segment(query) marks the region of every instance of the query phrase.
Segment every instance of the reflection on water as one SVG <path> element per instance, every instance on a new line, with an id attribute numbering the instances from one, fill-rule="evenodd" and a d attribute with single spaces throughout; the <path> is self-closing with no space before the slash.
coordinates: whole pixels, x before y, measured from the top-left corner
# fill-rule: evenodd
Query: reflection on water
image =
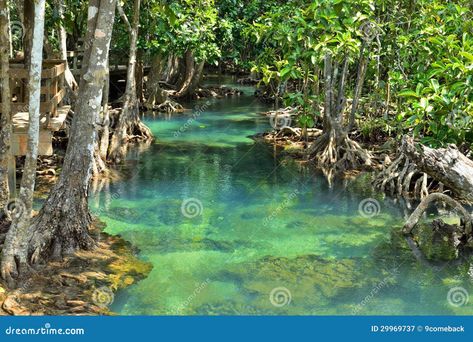
<path id="1" fill-rule="evenodd" d="M 473 304 L 453 305 L 446 299 L 450 288 L 461 287 L 472 293 L 470 263 L 433 268 L 418 262 L 403 237 L 397 234 L 405 216 L 397 205 L 372 192 L 366 175 L 354 181 L 337 183 L 330 189 L 322 176 L 310 170 L 303 169 L 296 163 L 274 156 L 272 149 L 252 141 L 248 136 L 267 129 L 269 124 L 265 117 L 258 114 L 268 108 L 248 95 L 236 98 L 201 100 L 188 105 L 192 111 L 170 117 L 162 115 L 146 120 L 159 140 L 143 151 L 130 154 L 123 180 L 104 186 L 91 199 L 91 207 L 108 225 L 107 232 L 121 235 L 140 249 L 141 257 L 153 263 L 154 268 L 148 278 L 118 294 L 112 308 L 116 312 L 127 315 L 290 314 L 301 315 L 340 314 L 473 314 Z M 360 212 L 359 204 L 368 197 L 379 202 L 379 210 L 373 214 Z M 253 90 L 244 88 L 247 94 Z"/>

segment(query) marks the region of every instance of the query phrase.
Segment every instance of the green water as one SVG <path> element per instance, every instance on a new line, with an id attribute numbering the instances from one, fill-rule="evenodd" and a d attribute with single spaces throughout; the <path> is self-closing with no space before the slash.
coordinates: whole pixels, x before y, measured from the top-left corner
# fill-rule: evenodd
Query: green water
<path id="1" fill-rule="evenodd" d="M 447 297 L 450 288 L 461 287 L 473 295 L 471 283 L 473 268 L 469 271 L 469 263 L 451 264 L 436 268 L 421 264 L 398 233 L 404 218 L 401 207 L 373 192 L 365 175 L 346 184 L 338 181 L 330 188 L 323 176 L 273 153 L 271 148 L 253 142 L 248 136 L 268 129 L 269 122 L 260 112 L 269 109 L 251 96 L 252 88 L 243 88 L 246 95 L 237 98 L 201 100 L 188 105 L 193 111 L 169 118 L 164 115 L 145 119 L 159 140 L 142 152 L 132 151 L 124 169 L 125 179 L 111 184 L 109 189 L 92 196 L 90 205 L 108 225 L 107 232 L 121 235 L 139 249 L 141 258 L 151 262 L 154 267 L 148 278 L 117 294 L 111 307 L 113 311 L 125 315 L 293 314 L 298 315 L 353 314 L 473 314 L 473 299 L 459 306 L 450 304 Z M 368 198 L 379 200 L 379 213 L 371 218 L 360 214 L 359 203 Z M 185 200 L 190 200 L 196 207 L 181 208 Z"/>

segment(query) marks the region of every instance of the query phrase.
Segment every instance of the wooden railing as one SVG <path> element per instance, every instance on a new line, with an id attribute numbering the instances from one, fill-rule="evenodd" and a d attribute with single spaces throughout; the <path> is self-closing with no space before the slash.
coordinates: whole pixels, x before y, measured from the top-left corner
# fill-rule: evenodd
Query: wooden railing
<path id="1" fill-rule="evenodd" d="M 64 76 L 66 65 L 65 61 L 61 60 L 44 60 L 41 77 L 40 106 L 40 113 L 53 117 L 57 116 L 57 110 L 61 103 L 65 95 L 64 80 Z M 12 115 L 21 112 L 28 112 L 28 100 L 27 96 L 28 92 L 28 71 L 23 63 L 12 61 L 10 64 L 10 86 L 12 102 L 11 107 Z"/>

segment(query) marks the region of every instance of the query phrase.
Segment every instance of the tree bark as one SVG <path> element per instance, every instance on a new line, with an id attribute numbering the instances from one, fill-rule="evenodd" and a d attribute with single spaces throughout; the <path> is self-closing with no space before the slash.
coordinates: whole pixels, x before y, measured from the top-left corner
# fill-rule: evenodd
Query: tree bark
<path id="1" fill-rule="evenodd" d="M 9 35 L 5 34 L 9 29 L 10 26 L 8 5 L 6 0 L 0 0 L 0 67 L 1 89 L 1 101 L 2 105 L 0 111 L 1 115 L 0 120 L 0 220 L 3 215 L 3 209 L 7 203 L 10 197 L 8 178 L 8 168 L 11 155 L 11 138 L 12 134 L 11 115 L 11 95 L 9 77 L 9 50 L 10 48 Z"/>
<path id="2" fill-rule="evenodd" d="M 314 155 L 318 165 L 323 168 L 327 168 L 329 178 L 333 177 L 333 170 L 341 171 L 351 168 L 356 168 L 363 165 L 370 166 L 372 157 L 369 152 L 362 148 L 359 144 L 348 137 L 348 131 L 343 124 L 343 114 L 346 100 L 345 93 L 346 81 L 348 77 L 348 57 L 343 58 L 343 66 L 340 72 L 338 62 L 333 62 L 331 53 L 326 53 L 324 60 L 324 89 L 325 93 L 324 102 L 324 134 L 315 140 L 313 144 L 309 147 L 309 155 Z M 338 81 L 338 91 L 335 90 Z"/>
<path id="3" fill-rule="evenodd" d="M 205 65 L 205 61 L 200 61 L 197 65 L 190 85 L 187 91 L 188 96 L 193 96 L 195 92 L 199 85 L 202 78 L 203 70 Z"/>
<path id="4" fill-rule="evenodd" d="M 35 0 L 24 0 L 23 13 L 23 22 L 24 34 L 23 43 L 24 59 L 25 67 L 27 70 L 30 66 L 31 57 L 32 53 L 33 37 L 33 31 L 35 12 Z"/>
<path id="5" fill-rule="evenodd" d="M 366 74 L 368 59 L 364 56 L 364 52 L 368 42 L 364 41 L 361 48 L 360 53 L 358 68 L 357 78 L 352 106 L 350 116 L 348 128 L 348 133 L 352 130 L 355 124 L 355 120 L 359 102 L 361 95 Z"/>
<path id="6" fill-rule="evenodd" d="M 178 57 L 172 54 L 168 56 L 168 63 L 166 69 L 165 82 L 169 84 L 176 84 L 179 75 L 179 65 L 180 65 Z"/>
<path id="7" fill-rule="evenodd" d="M 110 83 L 109 64 L 107 60 L 107 73 L 103 87 L 102 106 L 102 130 L 100 138 L 99 149 L 99 155 L 102 160 L 106 160 L 110 141 L 110 127 L 111 123 L 110 118 L 110 113 L 108 105 L 108 101 L 110 88 Z"/>
<path id="8" fill-rule="evenodd" d="M 186 96 L 189 95 L 189 91 L 195 74 L 196 73 L 196 69 L 194 57 L 192 51 L 188 50 L 185 55 L 185 72 L 182 84 L 181 84 L 179 89 L 175 96 L 180 97 Z"/>
<path id="9" fill-rule="evenodd" d="M 78 85 L 69 67 L 67 60 L 67 33 L 64 26 L 60 20 L 59 29 L 59 46 L 61 55 L 61 59 L 66 61 L 65 79 L 68 90 L 71 98 L 75 101 L 76 97 L 77 97 L 77 93 L 76 93 Z M 64 0 L 57 0 L 56 5 L 58 9 L 59 18 L 63 19 L 64 15 Z"/>
<path id="10" fill-rule="evenodd" d="M 27 150 L 20 191 L 17 207 L 23 209 L 17 211 L 13 217 L 11 225 L 6 238 L 2 255 L 1 270 L 2 277 L 11 284 L 14 276 L 26 268 L 27 262 L 27 255 L 25 245 L 28 234 L 28 228 L 30 223 L 37 165 L 39 134 L 40 101 L 41 83 L 42 61 L 44 27 L 45 11 L 45 0 L 36 0 L 34 10 L 35 14 L 33 36 L 33 43 L 31 52 L 29 76 L 29 87 L 30 91 L 29 102 L 29 121 Z"/>
<path id="11" fill-rule="evenodd" d="M 89 60 L 80 81 L 79 94 L 76 106 L 76 110 L 72 123 L 71 132 L 62 171 L 58 181 L 54 186 L 38 215 L 34 219 L 29 240 L 28 253 L 31 257 L 30 261 L 34 263 L 41 259 L 47 260 L 50 256 L 59 258 L 69 254 L 78 249 L 89 249 L 94 247 L 95 243 L 88 233 L 91 222 L 91 217 L 88 205 L 88 192 L 96 143 L 96 129 L 95 125 L 101 106 L 103 86 L 107 71 L 108 54 L 114 19 L 116 0 L 90 0 L 89 5 L 88 31 L 94 32 L 93 39 L 87 44 Z"/>
<path id="12" fill-rule="evenodd" d="M 144 105 L 147 109 L 152 110 L 155 106 L 165 102 L 168 99 L 164 91 L 160 86 L 159 82 L 160 82 L 164 66 L 164 60 L 161 55 L 157 54 L 153 58 L 150 72 L 148 76 L 148 80 L 146 86 L 148 94 L 147 95 L 147 99 Z"/>
<path id="13" fill-rule="evenodd" d="M 455 145 L 451 145 L 446 148 L 433 149 L 420 144 L 415 144 L 412 138 L 404 137 L 403 151 L 416 165 L 421 170 L 445 185 L 461 198 L 469 201 L 473 201 L 473 162 L 459 151 Z"/>
<path id="14" fill-rule="evenodd" d="M 151 140 L 153 136 L 149 128 L 142 123 L 139 117 L 139 105 L 136 93 L 136 81 L 135 77 L 137 50 L 137 46 L 141 0 L 134 0 L 134 6 L 132 23 L 129 27 L 130 37 L 130 46 L 129 59 L 127 73 L 127 80 L 124 98 L 123 110 L 120 114 L 117 126 L 112 136 L 109 158 L 110 162 L 118 163 L 122 161 L 126 155 L 127 143 L 132 140 Z M 129 23 L 121 10 L 121 15 L 124 21 Z"/>

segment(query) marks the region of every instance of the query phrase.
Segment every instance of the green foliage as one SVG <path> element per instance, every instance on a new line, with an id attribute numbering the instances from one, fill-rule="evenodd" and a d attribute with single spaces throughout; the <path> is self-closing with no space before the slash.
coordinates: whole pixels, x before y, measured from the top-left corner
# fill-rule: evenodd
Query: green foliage
<path id="1" fill-rule="evenodd" d="M 401 32 L 394 43 L 397 45 L 400 62 L 396 68 L 391 72 L 393 85 L 399 89 L 400 104 L 397 119 L 416 136 L 421 137 L 423 142 L 434 146 L 438 146 L 449 143 L 472 144 L 473 112 L 473 58 L 472 11 L 466 7 L 460 5 L 461 1 L 455 4 L 436 1 L 434 2 L 421 2 L 418 15 L 411 22 L 410 30 Z"/>
<path id="2" fill-rule="evenodd" d="M 159 53 L 165 55 L 172 53 L 182 56 L 188 50 L 192 51 L 197 60 L 205 60 L 211 62 L 215 62 L 220 55 L 220 51 L 217 44 L 215 32 L 217 25 L 217 10 L 213 0 L 180 0 L 164 4 L 159 1 L 152 1 L 148 4 L 148 8 L 142 21 L 142 30 L 140 46 L 152 53 Z"/>
<path id="3" fill-rule="evenodd" d="M 301 106 L 303 110 L 298 122 L 304 127 L 312 127 L 318 113 L 317 109 L 323 95 L 319 94 L 319 87 L 321 72 L 323 68 L 323 58 L 327 51 L 331 52 L 337 63 L 341 63 L 344 58 L 354 61 L 358 58 L 364 37 L 363 26 L 372 21 L 374 7 L 371 1 L 340 0 L 332 1 L 325 0 L 309 1 L 291 0 L 282 5 L 274 6 L 251 24 L 246 27 L 245 34 L 251 38 L 260 51 L 253 64 L 252 71 L 261 74 L 264 83 L 274 89 L 273 94 L 278 97 L 284 96 L 286 104 Z M 283 87 L 285 94 L 280 94 Z M 291 89 L 285 85 L 293 85 Z"/>

